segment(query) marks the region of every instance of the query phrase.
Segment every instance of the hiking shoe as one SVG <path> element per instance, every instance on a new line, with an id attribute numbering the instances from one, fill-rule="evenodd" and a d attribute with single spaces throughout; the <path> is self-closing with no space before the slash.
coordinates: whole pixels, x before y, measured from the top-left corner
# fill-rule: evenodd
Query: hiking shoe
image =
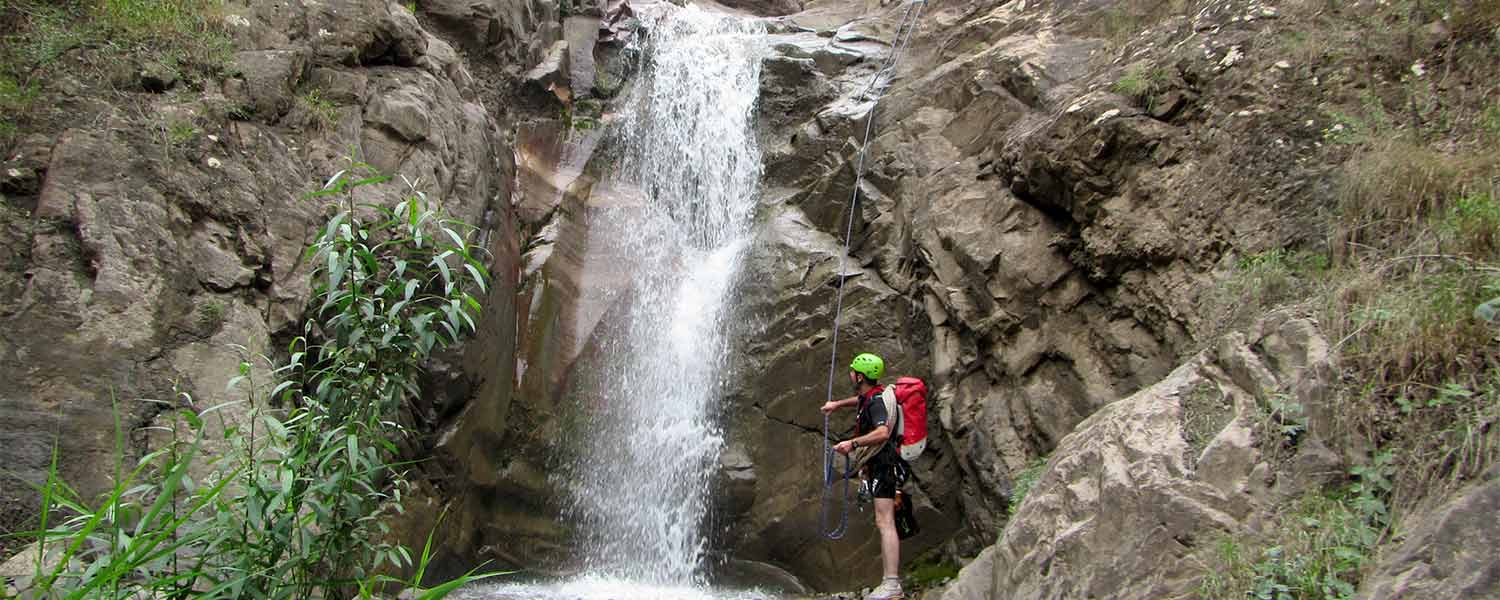
<path id="1" fill-rule="evenodd" d="M 883 580 L 881 584 L 872 590 L 866 598 L 866 600 L 899 600 L 903 598 L 903 594 L 899 578 L 889 577 Z"/>

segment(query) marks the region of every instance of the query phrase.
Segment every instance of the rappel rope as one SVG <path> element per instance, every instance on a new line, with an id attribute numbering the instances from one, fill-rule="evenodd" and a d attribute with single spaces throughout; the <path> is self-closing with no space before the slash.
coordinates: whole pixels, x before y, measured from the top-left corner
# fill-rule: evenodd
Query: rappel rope
<path id="1" fill-rule="evenodd" d="M 849 205 L 843 252 L 839 259 L 837 295 L 832 331 L 827 393 L 827 402 L 833 402 L 838 360 L 838 343 L 845 283 L 847 276 L 844 262 L 851 249 L 853 227 L 857 210 L 866 154 L 869 146 L 878 107 L 888 81 L 919 24 L 926 0 L 913 0 L 908 3 L 900 25 L 893 39 L 892 51 L 857 98 L 864 100 L 873 95 L 873 102 L 867 114 L 863 141 L 857 153 L 854 184 Z M 845 455 L 843 468 L 836 471 L 836 459 L 830 429 L 830 414 L 825 411 L 823 419 L 824 455 L 824 479 L 819 512 L 820 533 L 829 540 L 841 539 L 846 534 L 849 519 L 850 481 L 853 474 L 853 457 Z M 842 489 L 837 493 L 840 504 L 838 522 L 831 526 L 831 508 L 834 502 L 834 488 L 842 480 Z"/>

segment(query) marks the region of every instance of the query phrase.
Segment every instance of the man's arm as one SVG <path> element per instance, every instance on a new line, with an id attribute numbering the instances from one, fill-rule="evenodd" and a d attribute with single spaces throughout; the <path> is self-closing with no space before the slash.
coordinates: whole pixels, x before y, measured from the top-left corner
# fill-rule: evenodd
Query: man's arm
<path id="1" fill-rule="evenodd" d="M 856 405 L 859 397 L 855 396 L 839 400 L 827 402 L 821 408 L 822 413 L 831 413 L 841 408 Z"/>
<path id="2" fill-rule="evenodd" d="M 887 441 L 890 437 L 890 430 L 889 426 L 884 424 L 874 428 L 873 430 L 863 435 L 841 442 L 833 447 L 838 453 L 846 454 L 852 452 L 855 447 L 875 447 Z"/>

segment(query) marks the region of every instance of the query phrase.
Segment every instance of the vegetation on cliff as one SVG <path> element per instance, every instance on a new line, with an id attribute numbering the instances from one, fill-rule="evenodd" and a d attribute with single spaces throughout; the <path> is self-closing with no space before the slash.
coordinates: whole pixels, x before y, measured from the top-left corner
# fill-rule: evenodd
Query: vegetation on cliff
<path id="1" fill-rule="evenodd" d="M 1318 141 L 1336 167 L 1334 192 L 1326 205 L 1298 208 L 1312 215 L 1310 232 L 1297 242 L 1241 255 L 1219 288 L 1218 309 L 1232 327 L 1273 309 L 1314 314 L 1333 340 L 1344 371 L 1338 406 L 1324 436 L 1370 458 L 1351 472 L 1347 488 L 1317 491 L 1280 511 L 1265 534 L 1239 534 L 1220 541 L 1215 564 L 1205 565 L 1204 598 L 1351 598 L 1379 548 L 1401 538 L 1403 518 L 1481 476 L 1500 456 L 1495 434 L 1500 417 L 1500 323 L 1482 307 L 1500 297 L 1500 90 L 1495 84 L 1500 56 L 1500 5 L 1470 0 L 1404 0 L 1379 3 L 1292 2 L 1272 43 L 1288 60 L 1276 68 L 1297 69 L 1301 83 L 1288 93 L 1306 94 L 1309 107 L 1330 121 Z M 1275 413 L 1275 423 L 1305 429 L 1309 417 L 1296 406 Z M 1119 87 L 1141 88 L 1128 74 Z"/>
<path id="2" fill-rule="evenodd" d="M 417 586 L 431 554 L 431 539 L 418 558 L 390 539 L 385 517 L 402 510 L 405 481 L 396 440 L 406 434 L 395 413 L 419 392 L 419 379 L 428 356 L 473 331 L 480 307 L 471 290 L 484 290 L 488 274 L 471 245 L 468 226 L 448 219 L 416 190 L 394 205 L 356 203 L 354 189 L 391 180 L 358 163 L 334 176 L 315 197 L 334 198 L 333 215 L 306 254 L 313 265 L 314 294 L 303 336 L 292 342 L 286 362 L 274 368 L 276 382 L 256 382 L 252 363 L 243 363 L 235 381 L 251 408 L 246 419 L 226 422 L 224 406 L 200 407 L 183 394 L 166 444 L 129 468 L 117 464 L 114 487 L 99 504 L 78 496 L 53 473 L 40 489 L 43 500 L 35 573 L 28 590 L 39 597 L 180 597 L 202 594 L 250 598 L 362 597 L 387 584 Z M 232 453 L 209 457 L 202 449 L 209 419 L 218 419 Z M 438 586 L 420 597 L 438 597 L 477 577 L 469 575 Z M 416 573 L 409 583 L 379 574 L 394 569 Z M 117 428 L 119 461 L 124 457 L 124 433 Z"/>
<path id="3" fill-rule="evenodd" d="M 224 33 L 219 0 L 7 0 L 0 4 L 0 29 L 6 32 L 0 46 L 0 145 L 7 145 L 18 132 L 36 130 L 40 124 L 69 117 L 66 108 L 43 102 L 44 88 L 75 80 L 103 83 L 114 88 L 129 88 L 140 84 L 169 86 L 179 80 L 198 80 L 224 70 L 233 47 Z"/>

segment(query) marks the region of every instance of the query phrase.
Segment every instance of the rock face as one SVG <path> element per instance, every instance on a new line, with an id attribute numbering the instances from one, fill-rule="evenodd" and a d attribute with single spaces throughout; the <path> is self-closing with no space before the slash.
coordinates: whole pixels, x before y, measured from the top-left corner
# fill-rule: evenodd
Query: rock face
<path id="1" fill-rule="evenodd" d="M 103 488 L 115 458 L 115 415 L 137 449 L 147 442 L 137 429 L 151 423 L 162 407 L 138 399 L 173 400 L 175 388 L 190 394 L 199 410 L 233 399 L 224 388 L 241 360 L 275 353 L 299 328 L 309 289 L 301 253 L 328 212 L 323 203 L 302 198 L 347 164 L 342 157 L 347 151 L 387 172 L 405 175 L 456 218 L 476 225 L 497 259 L 498 289 L 514 290 L 514 228 L 509 223 L 512 172 L 509 149 L 493 116 L 478 102 L 472 82 L 447 43 L 422 28 L 405 7 L 372 0 L 335 0 L 314 5 L 262 3 L 231 9 L 230 33 L 241 50 L 234 57 L 236 77 L 198 89 L 178 85 L 162 94 L 140 94 L 141 112 L 105 104 L 54 139 L 30 144 L 23 158 L 40 180 L 36 186 L 7 186 L 5 207 L 30 206 L 23 214 L 7 213 L 4 245 L 19 252 L 5 267 L 0 309 L 7 323 L 0 337 L 0 461 L 23 480 L 39 481 L 57 443 L 62 475 L 86 495 Z M 14 480 L 3 483 L 8 521 L 36 508 Z M 400 181 L 360 191 L 362 201 L 390 202 L 409 190 Z M 192 133 L 169 140 L 155 132 L 171 128 Z M 492 364 L 512 365 L 508 351 L 489 357 Z M 496 366 L 475 365 L 475 373 L 505 374 Z"/>
<path id="2" fill-rule="evenodd" d="M 1333 372 L 1328 345 L 1308 321 L 1273 318 L 1260 324 L 1249 336 L 1234 333 L 1179 367 L 1162 381 L 1096 412 L 1061 441 L 997 544 L 965 568 L 942 596 L 946 600 L 1006 597 L 1037 598 L 1191 598 L 1202 570 L 1196 558 L 1212 551 L 1216 536 L 1245 528 L 1259 511 L 1297 493 L 1313 473 L 1293 474 L 1277 480 L 1266 453 L 1283 442 L 1278 431 L 1267 431 L 1264 425 L 1277 400 L 1327 407 L 1326 390 Z M 1301 440 L 1290 462 L 1306 462 L 1300 454 L 1321 452 L 1322 445 Z"/>
<path id="3" fill-rule="evenodd" d="M 1185 13 L 1122 42 L 1107 26 L 1134 4 L 1061 0 L 931 3 L 878 108 L 862 91 L 887 57 L 907 4 L 824 0 L 734 0 L 728 8 L 770 17 L 758 123 L 765 164 L 759 238 L 744 274 L 735 389 L 724 400 L 729 446 L 721 460 L 712 548 L 728 573 L 835 591 L 872 583 L 879 574 L 869 512 L 855 512 L 848 537 L 832 544 L 817 534 L 823 421 L 838 276 L 847 275 L 836 363 L 861 350 L 882 353 L 893 372 L 929 381 L 932 440 L 911 487 L 924 533 L 903 545 L 905 556 L 974 557 L 944 598 L 1181 598 L 1192 591 L 1195 559 L 1215 534 L 1249 527 L 1267 505 L 1320 485 L 1342 465 L 1320 436 L 1330 410 L 1328 346 L 1307 321 L 1278 317 L 1229 337 L 1203 307 L 1203 292 L 1237 253 L 1275 246 L 1297 235 L 1293 208 L 1327 195 L 1302 161 L 1321 138 L 1279 91 L 1284 70 L 1243 51 L 1271 31 L 1275 13 L 1253 0 L 1199 0 Z M 348 148 L 379 169 L 406 175 L 456 217 L 480 226 L 496 274 L 477 339 L 432 366 L 425 397 L 406 415 L 426 433 L 408 449 L 422 458 L 401 536 L 419 541 L 446 508 L 437 577 L 483 563 L 562 573 L 573 567 L 557 466 L 568 458 L 571 420 L 611 315 L 629 301 L 608 212 L 638 207 L 644 200 L 609 184 L 606 133 L 573 129 L 571 101 L 608 99 L 629 85 L 629 5 L 545 0 L 421 0 L 418 14 L 380 0 L 325 0 L 314 3 L 234 3 L 226 20 L 237 46 L 231 75 L 202 89 L 143 70 L 142 112 L 95 101 L 92 113 L 62 133 L 21 139 L 0 164 L 0 414 L 0 461 L 23 479 L 38 480 L 59 443 L 63 475 L 86 493 L 106 486 L 115 411 L 131 430 L 153 423 L 159 409 L 136 398 L 172 398 L 178 386 L 204 407 L 230 399 L 221 390 L 241 357 L 228 343 L 269 355 L 297 330 L 308 293 L 301 253 L 325 209 L 300 197 L 340 168 Z M 1493 538 L 1494 477 L 1432 514 L 1366 583 L 1365 595 L 1483 597 L 1496 573 L 1474 550 Z M 1275 393 L 1294 398 L 1308 410 L 1310 432 L 1293 445 L 1261 430 Z M 1142 94 L 1121 94 L 1116 83 L 1147 53 L 1164 69 Z M 1047 468 L 1016 516 L 1008 513 L 1018 471 L 1047 455 Z M 9 479 L 0 487 L 1 525 L 25 514 L 30 497 Z M 406 190 L 392 183 L 360 198 L 385 202 Z M 190 139 L 169 142 L 152 133 L 190 125 Z M 1289 453 L 1287 470 L 1267 464 L 1276 452 Z M 847 394 L 836 364 L 834 397 Z M 858 154 L 872 118 L 874 139 Z"/>
<path id="4" fill-rule="evenodd" d="M 1257 148 L 1272 144 L 1264 130 L 1219 128 L 1230 106 L 1271 99 L 1245 96 L 1242 84 L 1250 77 L 1219 64 L 1224 51 L 1267 27 L 1250 2 L 1202 2 L 1194 19 L 1169 20 L 1125 47 L 1091 24 L 1139 9 L 1131 4 L 1045 1 L 926 5 L 923 20 L 872 118 L 870 97 L 860 95 L 885 56 L 906 6 L 819 1 L 774 22 L 762 88 L 761 119 L 766 156 L 767 226 L 773 239 L 797 240 L 796 249 L 821 244 L 823 252 L 774 251 L 790 264 L 767 261 L 752 277 L 765 296 L 749 303 L 762 328 L 746 347 L 767 375 L 753 381 L 754 397 L 740 400 L 744 428 L 766 438 L 745 442 L 758 480 L 736 550 L 754 558 L 767 557 L 824 590 L 873 583 L 875 552 L 861 532 L 842 544 L 824 544 L 810 531 L 820 462 L 815 404 L 822 400 L 833 292 L 826 263 L 837 262 L 851 198 L 858 197 L 848 264 L 854 293 L 868 297 L 845 322 L 840 349 L 885 351 L 896 372 L 928 379 L 935 446 L 917 466 L 927 515 L 943 538 L 910 543 L 907 557 L 941 544 L 949 556 L 975 556 L 1004 528 L 1015 473 L 1058 446 L 1098 410 L 1165 378 L 1183 358 L 1223 332 L 1223 325 L 1205 318 L 1200 295 L 1231 251 L 1291 235 L 1290 217 L 1268 227 L 1271 207 L 1311 201 L 1314 192 L 1297 173 L 1264 168 L 1271 159 L 1251 151 L 1235 170 L 1239 142 Z M 1150 48 L 1167 68 L 1148 112 L 1113 90 L 1127 63 L 1125 54 Z M 854 174 L 867 121 L 876 121 L 857 191 Z"/>

